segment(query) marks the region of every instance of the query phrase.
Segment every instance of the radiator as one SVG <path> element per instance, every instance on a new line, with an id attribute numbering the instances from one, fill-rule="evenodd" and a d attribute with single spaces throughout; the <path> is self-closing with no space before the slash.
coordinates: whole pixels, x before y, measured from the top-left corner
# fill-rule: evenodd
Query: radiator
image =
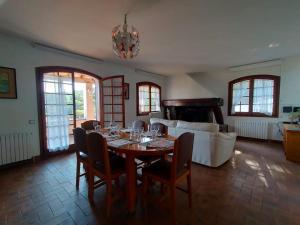
<path id="1" fill-rule="evenodd" d="M 247 137 L 261 139 L 268 139 L 269 126 L 269 122 L 265 121 L 249 121 L 239 120 L 235 120 L 234 125 L 235 131 L 237 134 L 237 136 Z"/>
<path id="2" fill-rule="evenodd" d="M 0 166 L 29 159 L 33 158 L 32 157 L 31 149 L 32 143 L 32 133 L 30 132 L 17 132 L 19 133 L 0 134 Z"/>

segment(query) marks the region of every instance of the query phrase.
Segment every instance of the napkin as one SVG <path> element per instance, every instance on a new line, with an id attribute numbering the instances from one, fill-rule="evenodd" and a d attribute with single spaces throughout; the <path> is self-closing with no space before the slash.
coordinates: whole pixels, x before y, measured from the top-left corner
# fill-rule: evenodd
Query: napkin
<path id="1" fill-rule="evenodd" d="M 119 140 L 115 140 L 108 142 L 108 145 L 114 147 L 121 147 L 121 146 L 134 143 L 134 142 L 129 140 L 123 139 L 117 139 Z"/>

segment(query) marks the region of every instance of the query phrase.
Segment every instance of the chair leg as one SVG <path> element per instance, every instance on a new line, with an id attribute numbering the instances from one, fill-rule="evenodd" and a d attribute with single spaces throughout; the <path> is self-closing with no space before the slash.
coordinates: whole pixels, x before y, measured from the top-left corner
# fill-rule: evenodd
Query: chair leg
<path id="1" fill-rule="evenodd" d="M 143 174 L 142 181 L 142 191 L 143 195 L 142 200 L 142 205 L 144 209 L 146 206 L 146 200 L 148 188 L 148 177 L 144 175 Z"/>
<path id="2" fill-rule="evenodd" d="M 176 188 L 175 184 L 171 184 L 170 188 L 171 190 L 171 211 L 172 211 L 171 213 L 172 217 L 171 224 L 174 225 L 176 224 Z"/>
<path id="3" fill-rule="evenodd" d="M 115 180 L 115 184 L 118 189 L 122 189 L 120 187 L 120 178 L 118 176 Z"/>
<path id="4" fill-rule="evenodd" d="M 86 174 L 85 177 L 88 182 L 88 169 L 86 165 L 84 164 L 83 163 L 83 168 Z"/>
<path id="5" fill-rule="evenodd" d="M 107 190 L 106 194 L 107 208 L 107 216 L 111 215 L 110 214 L 112 203 L 112 181 L 110 180 L 106 182 L 106 186 Z"/>
<path id="6" fill-rule="evenodd" d="M 164 184 L 165 183 L 161 182 L 160 187 L 160 191 L 163 196 L 164 193 Z"/>
<path id="7" fill-rule="evenodd" d="M 192 208 L 192 192 L 191 188 L 192 190 L 191 185 L 191 174 L 188 174 L 187 178 L 188 192 L 189 207 L 190 208 Z"/>
<path id="8" fill-rule="evenodd" d="M 80 173 L 80 162 L 77 158 L 76 174 L 76 188 L 78 191 L 79 187 Z"/>
<path id="9" fill-rule="evenodd" d="M 94 201 L 94 197 L 93 199 L 94 195 L 94 173 L 93 175 L 92 171 L 89 170 L 88 173 L 88 197 L 90 202 L 93 203 Z"/>

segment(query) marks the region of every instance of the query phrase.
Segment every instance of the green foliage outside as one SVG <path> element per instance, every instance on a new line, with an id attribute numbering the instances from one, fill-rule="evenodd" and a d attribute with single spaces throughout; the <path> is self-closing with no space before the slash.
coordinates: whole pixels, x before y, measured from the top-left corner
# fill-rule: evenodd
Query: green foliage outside
<path id="1" fill-rule="evenodd" d="M 76 112 L 76 119 L 85 119 L 84 110 L 84 105 L 83 90 L 75 90 L 75 96 Z"/>

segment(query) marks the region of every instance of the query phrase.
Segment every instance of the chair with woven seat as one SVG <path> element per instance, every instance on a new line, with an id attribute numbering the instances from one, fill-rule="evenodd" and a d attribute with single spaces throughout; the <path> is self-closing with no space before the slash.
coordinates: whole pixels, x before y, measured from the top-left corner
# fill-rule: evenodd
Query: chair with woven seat
<path id="1" fill-rule="evenodd" d="M 119 178 L 121 175 L 126 173 L 125 166 L 125 159 L 117 155 L 113 154 L 109 154 L 106 140 L 101 134 L 93 132 L 87 135 L 88 156 L 89 164 L 89 173 L 88 171 L 89 176 L 88 183 L 89 183 L 88 196 L 91 203 L 93 203 L 94 189 L 103 185 L 106 185 L 106 190 L 107 212 L 107 217 L 110 213 L 113 200 L 112 195 L 112 186 L 113 180 L 118 187 L 119 185 Z M 99 182 L 95 185 L 94 179 L 96 176 L 100 178 Z"/>
<path id="2" fill-rule="evenodd" d="M 88 120 L 86 121 L 82 123 L 81 122 L 81 127 L 86 130 L 93 130 L 95 129 L 94 124 L 97 123 L 97 125 L 100 125 L 100 121 L 94 120 Z"/>
<path id="3" fill-rule="evenodd" d="M 86 142 L 86 131 L 82 128 L 75 128 L 74 130 L 73 128 L 74 140 L 76 151 L 76 156 L 77 160 L 76 169 L 76 187 L 77 191 L 79 189 L 79 185 L 80 177 L 83 176 L 87 175 L 87 172 L 81 174 L 80 173 L 81 164 L 83 164 L 84 169 L 87 171 L 88 165 L 88 152 Z"/>
<path id="4" fill-rule="evenodd" d="M 176 206 L 176 188 L 185 192 L 188 194 L 189 206 L 191 209 L 192 205 L 191 180 L 191 167 L 193 147 L 194 137 L 194 133 L 185 133 L 178 137 L 175 141 L 174 149 L 174 153 L 171 160 L 162 159 L 154 163 L 147 167 L 143 168 L 142 172 L 143 174 L 143 195 L 144 207 L 146 203 L 146 198 L 148 187 L 148 180 L 151 179 L 151 181 L 159 181 L 163 185 L 167 185 L 170 189 L 171 199 L 172 219 L 172 223 L 175 224 Z M 187 190 L 177 187 L 177 183 L 184 178 L 188 179 L 187 180 Z"/>

